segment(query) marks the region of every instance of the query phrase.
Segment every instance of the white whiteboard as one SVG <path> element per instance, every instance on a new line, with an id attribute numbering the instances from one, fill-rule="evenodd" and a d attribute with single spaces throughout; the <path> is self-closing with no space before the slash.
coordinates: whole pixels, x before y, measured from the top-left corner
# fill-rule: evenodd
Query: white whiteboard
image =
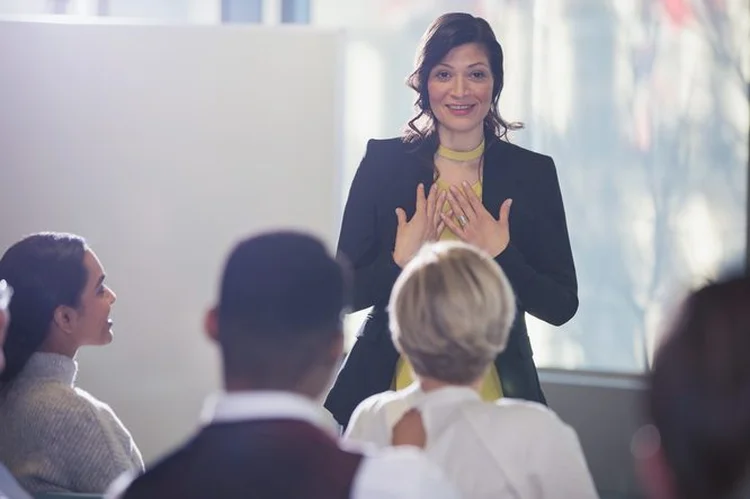
<path id="1" fill-rule="evenodd" d="M 340 217 L 342 34 L 301 27 L 177 26 L 52 23 L 0 21 L 0 247 L 2 251 L 26 233 L 44 230 L 67 231 L 85 236 L 101 259 L 118 300 L 114 308 L 115 342 L 106 348 L 84 349 L 80 356 L 80 385 L 112 405 L 132 432 L 148 461 L 183 439 L 195 426 L 203 397 L 219 385 L 218 353 L 202 334 L 203 313 L 215 298 L 222 261 L 235 240 L 256 231 L 277 226 L 304 228 L 320 236 L 333 247 Z"/>

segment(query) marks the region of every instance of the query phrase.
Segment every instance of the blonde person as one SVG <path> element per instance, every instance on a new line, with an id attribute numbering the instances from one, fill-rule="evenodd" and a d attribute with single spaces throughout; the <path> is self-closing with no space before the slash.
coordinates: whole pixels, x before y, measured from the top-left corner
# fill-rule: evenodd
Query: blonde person
<path id="1" fill-rule="evenodd" d="M 456 242 L 440 242 L 424 246 L 405 267 L 395 284 L 389 305 L 391 334 L 398 351 L 412 364 L 416 382 L 406 389 L 385 392 L 366 399 L 355 410 L 346 434 L 347 439 L 387 446 L 399 440 L 423 447 L 429 457 L 440 465 L 466 498 L 569 498 L 584 499 L 597 497 L 577 436 L 573 430 L 542 404 L 509 398 L 487 403 L 481 399 L 479 391 L 483 378 L 497 355 L 505 349 L 516 308 L 514 294 L 502 270 L 489 255 L 467 244 Z M 403 423 L 410 430 L 406 436 L 398 435 Z"/>

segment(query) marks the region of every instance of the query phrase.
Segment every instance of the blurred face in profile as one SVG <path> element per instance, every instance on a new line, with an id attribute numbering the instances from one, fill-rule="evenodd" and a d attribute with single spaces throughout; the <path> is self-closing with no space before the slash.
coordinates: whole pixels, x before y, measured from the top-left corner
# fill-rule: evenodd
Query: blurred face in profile
<path id="1" fill-rule="evenodd" d="M 471 133 L 483 130 L 483 122 L 490 110 L 492 102 L 493 76 L 485 48 L 477 43 L 469 43 L 453 48 L 430 72 L 428 82 L 428 91 L 430 108 L 438 124 L 438 130 L 455 134 Z"/>
<path id="2" fill-rule="evenodd" d="M 4 368 L 5 364 L 5 360 L 3 352 L 3 347 L 7 333 L 7 329 L 10 318 L 8 307 L 12 293 L 11 289 L 4 280 L 0 280 L 0 373 Z"/>
<path id="3" fill-rule="evenodd" d="M 81 312 L 79 316 L 78 330 L 80 345 L 107 345 L 113 340 L 111 313 L 112 306 L 116 300 L 116 295 L 105 283 L 105 275 L 104 270 L 94 251 L 88 250 L 85 255 L 84 262 L 88 276 L 88 280 L 81 297 Z"/>

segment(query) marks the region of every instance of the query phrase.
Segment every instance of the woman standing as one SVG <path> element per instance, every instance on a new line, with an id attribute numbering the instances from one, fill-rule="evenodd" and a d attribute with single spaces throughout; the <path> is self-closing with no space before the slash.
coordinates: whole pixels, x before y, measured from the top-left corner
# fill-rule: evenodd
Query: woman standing
<path id="1" fill-rule="evenodd" d="M 403 137 L 385 140 L 371 140 L 351 186 L 340 233 L 338 252 L 351 261 L 354 268 L 354 309 L 373 308 L 325 403 L 339 423 L 346 426 L 356 405 L 370 395 L 393 388 L 399 389 L 411 383 L 411 369 L 393 347 L 388 328 L 387 304 L 394 283 L 401 270 L 426 241 L 457 239 L 472 244 L 494 257 L 505 272 L 516 294 L 518 313 L 505 351 L 499 355 L 486 375 L 480 390 L 485 401 L 505 396 L 545 402 L 533 360 L 524 317 L 525 311 L 551 324 L 560 325 L 572 318 L 578 307 L 576 276 L 556 169 L 551 158 L 517 147 L 504 140 L 508 130 L 519 127 L 501 119 L 497 107 L 503 84 L 503 52 L 487 21 L 462 12 L 441 15 L 425 33 L 409 84 L 417 93 L 416 107 L 418 112 Z"/>

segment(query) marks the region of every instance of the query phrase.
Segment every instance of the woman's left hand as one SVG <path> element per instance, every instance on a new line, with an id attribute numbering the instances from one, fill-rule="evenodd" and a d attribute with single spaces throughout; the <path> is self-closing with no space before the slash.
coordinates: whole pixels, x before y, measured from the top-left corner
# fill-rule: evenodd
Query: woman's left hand
<path id="1" fill-rule="evenodd" d="M 447 196 L 451 209 L 448 213 L 441 213 L 442 220 L 451 231 L 462 240 L 483 250 L 495 258 L 506 249 L 510 241 L 509 216 L 512 199 L 506 199 L 501 205 L 499 213 L 499 219 L 495 219 L 485 208 L 480 199 L 465 181 L 461 188 L 455 186 L 451 187 Z"/>

